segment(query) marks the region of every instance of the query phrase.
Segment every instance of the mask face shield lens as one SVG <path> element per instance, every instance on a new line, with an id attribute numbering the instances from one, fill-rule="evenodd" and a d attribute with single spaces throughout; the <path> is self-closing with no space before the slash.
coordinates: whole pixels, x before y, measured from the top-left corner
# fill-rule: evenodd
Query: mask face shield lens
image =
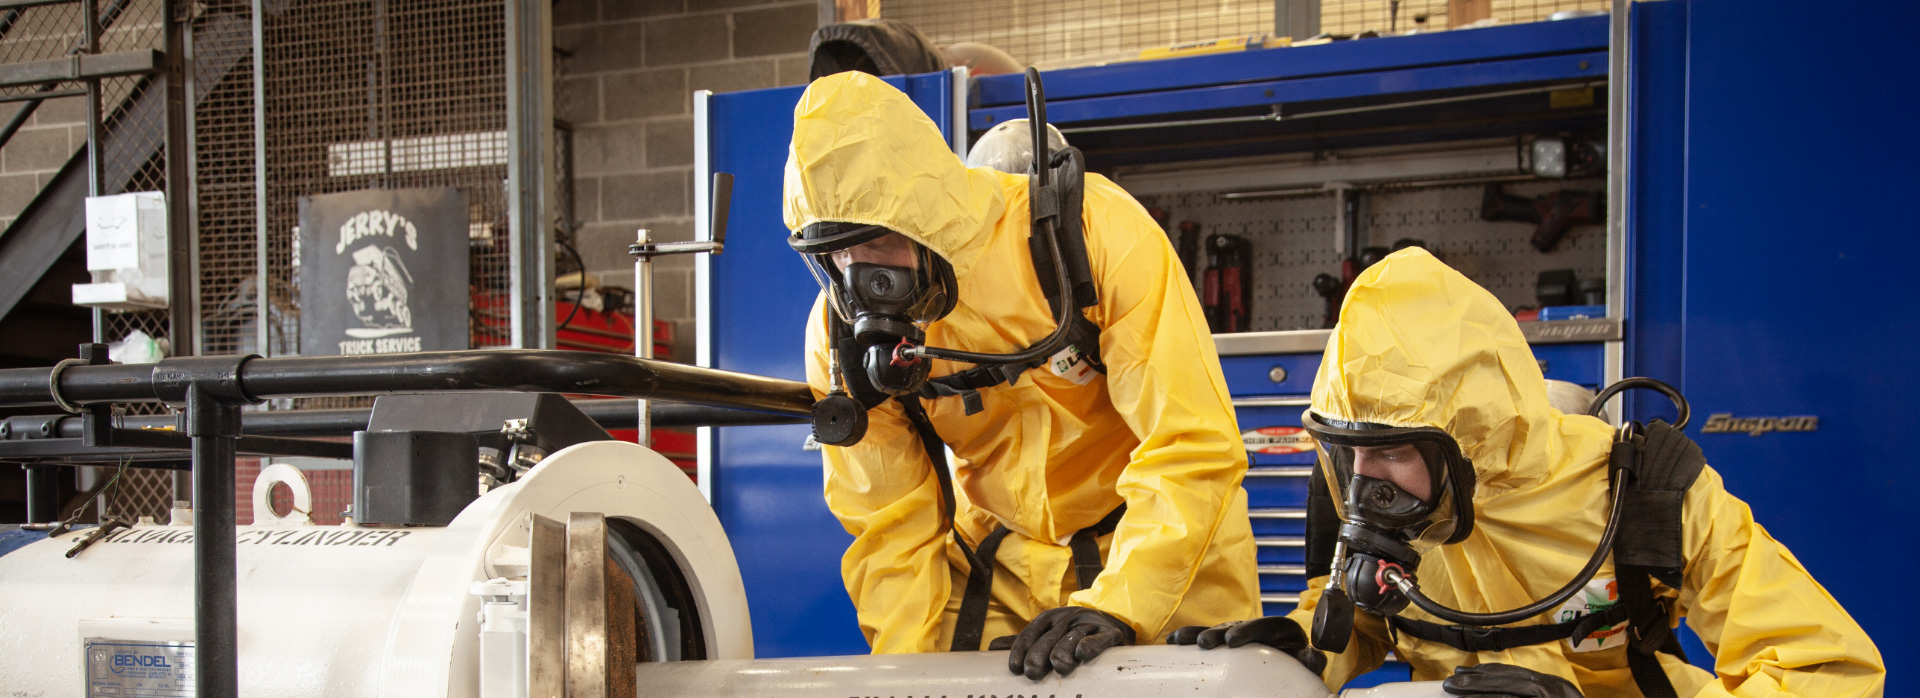
<path id="1" fill-rule="evenodd" d="M 1452 438 L 1436 428 L 1400 428 L 1319 418 L 1310 412 L 1303 416 L 1303 426 L 1315 437 L 1337 514 L 1344 522 L 1365 523 L 1379 530 L 1394 531 L 1415 549 L 1423 551 L 1439 544 L 1458 542 L 1470 530 L 1472 477 L 1471 463 L 1464 458 Z"/>
<path id="2" fill-rule="evenodd" d="M 871 344 L 886 340 L 879 334 L 917 339 L 915 325 L 923 325 L 949 313 L 957 299 L 952 267 L 941 257 L 905 236 L 882 227 L 823 222 L 806 228 L 789 238 L 789 245 L 801 253 L 811 274 L 827 295 L 841 319 L 860 326 L 862 317 L 872 318 L 871 327 L 860 340 Z"/>

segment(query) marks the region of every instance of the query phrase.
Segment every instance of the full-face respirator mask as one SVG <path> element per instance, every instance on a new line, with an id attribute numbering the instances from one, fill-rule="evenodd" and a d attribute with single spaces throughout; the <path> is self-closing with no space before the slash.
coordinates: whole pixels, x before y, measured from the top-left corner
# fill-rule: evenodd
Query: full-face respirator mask
<path id="1" fill-rule="evenodd" d="M 788 240 L 791 247 L 802 254 L 809 269 L 826 294 L 835 319 L 851 325 L 850 333 L 862 351 L 859 359 L 872 386 L 889 396 L 914 394 L 929 377 L 930 363 L 907 351 L 924 343 L 924 326 L 952 311 L 958 298 L 953 269 L 946 260 L 920 244 L 882 226 L 823 222 L 801 229 Z"/>

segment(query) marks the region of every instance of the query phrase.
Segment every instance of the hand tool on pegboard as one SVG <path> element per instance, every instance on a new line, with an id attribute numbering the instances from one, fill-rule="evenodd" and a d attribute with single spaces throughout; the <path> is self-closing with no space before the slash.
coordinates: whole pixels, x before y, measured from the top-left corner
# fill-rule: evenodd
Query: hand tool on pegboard
<path id="1" fill-rule="evenodd" d="M 1234 235 L 1216 234 L 1207 239 L 1206 252 L 1207 264 L 1204 274 L 1202 304 L 1211 331 L 1215 333 L 1245 332 L 1249 330 L 1252 284 L 1251 274 L 1252 246 L 1246 238 Z"/>
<path id="2" fill-rule="evenodd" d="M 1487 221 L 1513 221 L 1535 223 L 1536 227 L 1530 243 L 1541 252 L 1551 252 L 1572 226 L 1603 221 L 1604 213 L 1604 192 L 1590 191 L 1560 190 L 1529 199 L 1524 197 L 1506 194 L 1500 184 L 1489 184 L 1483 198 L 1481 218 Z"/>

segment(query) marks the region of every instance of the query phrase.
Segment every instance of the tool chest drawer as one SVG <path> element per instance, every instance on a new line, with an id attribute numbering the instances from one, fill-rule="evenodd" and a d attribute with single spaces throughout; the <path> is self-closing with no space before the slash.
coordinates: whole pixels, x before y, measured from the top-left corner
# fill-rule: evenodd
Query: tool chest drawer
<path id="1" fill-rule="evenodd" d="M 1597 343 L 1580 343 L 1576 344 L 1544 344 L 1532 346 L 1532 351 L 1546 378 L 1574 383 L 1592 390 L 1599 390 L 1604 379 L 1604 345 Z"/>
<path id="2" fill-rule="evenodd" d="M 1250 464 L 1255 467 L 1265 466 L 1310 465 L 1315 462 L 1316 454 L 1315 444 L 1311 437 L 1300 428 L 1301 414 L 1305 407 L 1306 399 L 1288 400 L 1298 404 L 1279 404 L 1281 399 L 1236 399 L 1236 417 Z"/>
<path id="3" fill-rule="evenodd" d="M 1249 512 L 1254 536 L 1297 536 L 1304 535 L 1306 514 L 1304 502 L 1299 505 L 1279 508 L 1256 508 Z"/>
<path id="4" fill-rule="evenodd" d="M 1262 602 L 1262 613 L 1266 616 L 1282 616 L 1286 615 L 1297 607 L 1299 599 L 1299 592 L 1262 592 L 1260 597 Z"/>
<path id="5" fill-rule="evenodd" d="M 1308 493 L 1308 486 L 1313 470 L 1311 466 L 1250 467 L 1242 483 L 1248 494 L 1249 509 L 1304 508 Z"/>
<path id="6" fill-rule="evenodd" d="M 1309 395 L 1321 358 L 1319 353 L 1307 354 L 1281 354 L 1230 356 L 1220 356 L 1221 366 L 1230 394 L 1234 396 L 1277 395 Z"/>
<path id="7" fill-rule="evenodd" d="M 1255 536 L 1258 564 L 1304 564 L 1305 540 L 1304 536 Z"/>
<path id="8" fill-rule="evenodd" d="M 1283 564 L 1259 564 L 1259 578 L 1261 593 L 1290 593 L 1297 594 L 1305 589 L 1307 582 L 1303 564 L 1287 563 Z"/>

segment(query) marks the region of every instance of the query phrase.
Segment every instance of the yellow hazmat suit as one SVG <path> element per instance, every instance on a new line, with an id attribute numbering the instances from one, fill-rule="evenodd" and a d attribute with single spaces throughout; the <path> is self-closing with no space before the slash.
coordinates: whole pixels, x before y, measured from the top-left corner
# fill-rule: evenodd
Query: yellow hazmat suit
<path id="1" fill-rule="evenodd" d="M 1315 383 L 1311 409 L 1326 417 L 1407 427 L 1439 427 L 1454 437 L 1476 471 L 1475 527 L 1469 539 L 1426 552 L 1417 573 L 1424 593 L 1444 605 L 1472 612 L 1503 611 L 1549 595 L 1580 571 L 1603 532 L 1608 506 L 1607 462 L 1613 429 L 1595 417 L 1563 414 L 1549 407 L 1543 376 L 1515 321 L 1493 296 L 1419 248 L 1394 253 L 1359 276 L 1347 297 Z M 1753 518 L 1747 505 L 1725 491 L 1717 473 L 1709 466 L 1688 490 L 1684 504 L 1684 580 L 1679 590 L 1655 583 L 1655 595 L 1675 600 L 1674 619 L 1684 618 L 1715 656 L 1717 677 L 1662 653 L 1659 657 L 1680 696 L 1879 696 L 1884 682 L 1884 663 L 1871 640 L 1839 604 Z M 1494 662 L 1513 664 L 1571 680 L 1589 696 L 1638 695 L 1623 645 L 1616 641 L 1597 651 L 1576 651 L 1565 641 L 1470 655 L 1447 646 L 1401 635 L 1392 643 L 1378 617 L 1360 613 L 1354 641 L 1342 655 L 1330 655 L 1325 680 L 1334 687 L 1378 666 L 1389 649 L 1411 664 L 1415 680 L 1441 680 L 1457 666 Z M 1308 628 L 1325 578 L 1312 582 L 1292 618 Z M 1610 560 L 1588 588 L 1602 600 L 1614 570 Z M 1409 607 L 1406 617 L 1437 621 L 1431 616 Z M 1552 611 L 1539 617 L 1542 623 L 1565 620 Z"/>
<path id="2" fill-rule="evenodd" d="M 1138 203 L 1105 177 L 1086 176 L 1083 220 L 1100 303 L 1084 312 L 1100 329 L 1106 376 L 1059 376 L 1044 367 L 1026 372 L 1016 383 L 983 389 L 985 411 L 968 417 L 958 397 L 926 402 L 930 419 L 954 454 L 958 530 L 971 547 L 1002 524 L 1013 531 L 1000 546 L 985 639 L 1014 634 L 1039 612 L 1069 604 L 1104 611 L 1133 626 L 1140 642 L 1158 641 L 1168 628 L 1258 616 L 1255 553 L 1241 482 L 1248 462 L 1206 323 L 1191 286 L 1163 234 Z M 882 225 L 914 239 L 950 262 L 959 284 L 958 305 L 949 315 L 927 326 L 927 345 L 1000 354 L 1030 346 L 1056 328 L 1028 252 L 1027 177 L 963 166 L 932 122 L 903 94 L 869 74 L 843 73 L 814 81 L 798 103 L 785 183 L 785 223 L 794 230 L 822 220 Z M 970 565 L 945 532 L 937 477 L 898 402 L 873 408 L 865 439 L 850 448 L 824 447 L 826 502 L 855 539 L 842 560 L 843 580 L 875 653 L 946 650 Z M 1098 540 L 1107 565 L 1090 589 L 1077 590 L 1067 539 L 1124 503 L 1129 507 L 1114 533 Z M 828 386 L 824 304 L 817 301 L 808 330 L 809 380 L 818 398 Z M 935 378 L 971 366 L 936 360 Z"/>

